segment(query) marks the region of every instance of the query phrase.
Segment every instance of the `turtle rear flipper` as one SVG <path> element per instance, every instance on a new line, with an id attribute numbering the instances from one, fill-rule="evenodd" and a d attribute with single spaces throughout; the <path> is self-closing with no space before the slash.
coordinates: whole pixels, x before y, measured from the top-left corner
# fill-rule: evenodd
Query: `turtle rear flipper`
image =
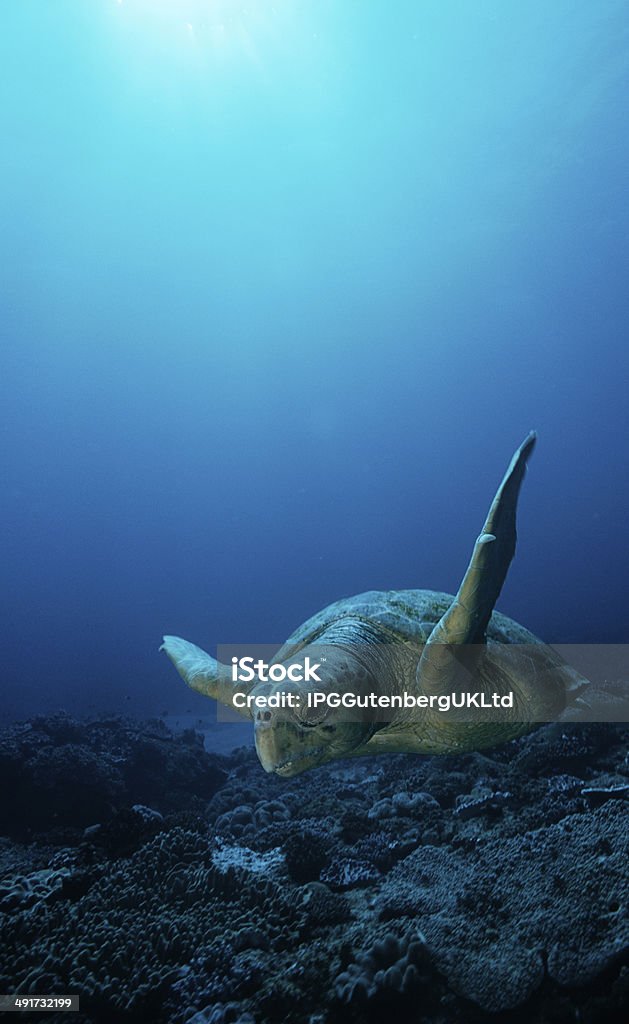
<path id="1" fill-rule="evenodd" d="M 454 601 L 433 629 L 424 648 L 417 670 L 417 682 L 423 692 L 432 693 L 449 690 L 456 667 L 449 650 L 450 645 L 464 645 L 484 644 L 487 627 L 515 551 L 516 541 L 516 509 L 519 492 L 526 469 L 526 463 L 536 442 L 536 432 L 531 432 L 515 453 L 493 501 L 481 533 L 476 541 L 470 562 Z"/>

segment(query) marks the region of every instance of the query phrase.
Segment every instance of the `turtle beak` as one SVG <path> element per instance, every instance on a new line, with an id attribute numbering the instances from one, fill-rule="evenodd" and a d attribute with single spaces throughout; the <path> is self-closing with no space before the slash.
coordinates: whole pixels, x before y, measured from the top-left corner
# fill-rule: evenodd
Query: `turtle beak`
<path id="1" fill-rule="evenodd" d="M 280 718 L 276 711 L 265 709 L 254 712 L 254 736 L 256 749 L 260 763 L 266 772 L 287 775 L 295 774 L 293 767 L 295 760 L 295 753 L 298 742 L 297 729 L 290 723 Z"/>
<path id="2" fill-rule="evenodd" d="M 282 777 L 292 777 L 325 761 L 326 746 L 313 735 L 307 735 L 296 724 L 281 716 L 281 712 L 266 710 L 257 710 L 254 715 L 254 731 L 256 751 L 261 764 L 266 772 L 273 772 Z"/>

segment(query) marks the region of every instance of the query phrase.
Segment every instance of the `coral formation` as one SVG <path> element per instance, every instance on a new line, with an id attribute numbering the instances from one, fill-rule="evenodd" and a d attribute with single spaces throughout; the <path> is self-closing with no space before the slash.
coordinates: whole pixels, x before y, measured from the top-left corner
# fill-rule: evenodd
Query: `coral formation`
<path id="1" fill-rule="evenodd" d="M 624 1024 L 629 995 L 629 730 L 617 725 L 560 732 L 552 726 L 486 755 L 436 759 L 395 754 L 384 762 L 339 762 L 288 782 L 260 772 L 253 751 L 243 749 L 226 758 L 206 753 L 195 735 L 173 736 L 159 724 L 112 719 L 80 723 L 57 715 L 12 727 L 0 736 L 0 930 L 0 990 L 27 993 L 79 992 L 82 1007 L 73 1024 L 100 1024 L 104 1021 L 198 1024 L 332 1024 L 382 1021 L 393 1010 L 401 1021 L 485 1024 L 490 1013 L 502 1024 L 581 1021 Z M 7 788 L 9 781 L 27 802 L 12 817 Z M 46 1016 L 50 1024 L 66 1024 L 62 1014 Z M 77 764 L 85 769 L 78 789 Z"/>

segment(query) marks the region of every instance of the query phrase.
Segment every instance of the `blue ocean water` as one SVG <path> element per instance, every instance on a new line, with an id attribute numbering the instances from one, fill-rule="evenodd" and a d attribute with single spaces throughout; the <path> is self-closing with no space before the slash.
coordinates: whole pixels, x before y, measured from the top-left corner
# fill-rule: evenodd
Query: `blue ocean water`
<path id="1" fill-rule="evenodd" d="M 518 552 L 498 607 L 550 641 L 627 641 L 628 404 L 627 312 L 629 11 L 615 0 L 397 2 L 142 0 L 19 0 L 0 12 L 2 103 L 2 414 L 3 715 L 11 719 L 44 710 L 205 711 L 204 699 L 188 693 L 158 648 L 163 632 L 181 634 L 211 650 L 219 643 L 280 642 L 304 619 L 331 600 L 367 589 L 421 587 L 455 591 L 488 506 L 513 450 L 533 426 L 540 435 L 520 504 Z"/>

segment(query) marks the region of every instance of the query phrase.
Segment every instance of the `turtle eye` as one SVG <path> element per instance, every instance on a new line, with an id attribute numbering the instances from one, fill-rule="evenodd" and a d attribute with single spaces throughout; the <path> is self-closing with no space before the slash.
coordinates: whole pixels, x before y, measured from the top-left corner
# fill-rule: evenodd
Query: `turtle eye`
<path id="1" fill-rule="evenodd" d="M 325 703 L 316 707 L 309 707 L 301 704 L 297 710 L 297 716 L 299 724 L 307 728 L 316 726 L 322 723 L 327 716 L 329 709 Z"/>

